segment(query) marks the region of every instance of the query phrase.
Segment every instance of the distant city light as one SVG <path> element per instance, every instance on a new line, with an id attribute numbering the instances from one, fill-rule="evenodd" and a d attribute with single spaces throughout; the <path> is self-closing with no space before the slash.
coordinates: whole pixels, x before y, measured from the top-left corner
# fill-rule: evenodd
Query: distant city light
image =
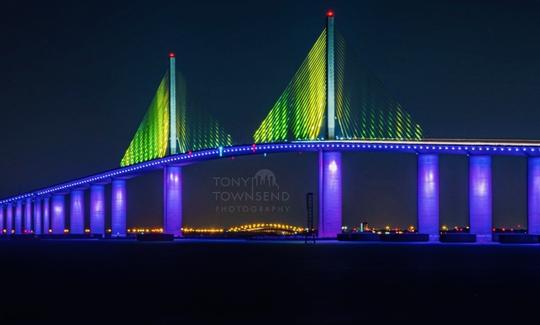
<path id="1" fill-rule="evenodd" d="M 301 227 L 276 223 L 254 223 L 252 224 L 247 224 L 238 226 L 234 226 L 227 229 L 219 228 L 201 228 L 185 227 L 181 228 L 181 232 L 185 235 L 195 234 L 196 235 L 213 235 L 227 233 L 245 234 L 249 233 L 254 234 L 260 233 L 286 235 L 304 234 L 310 231 L 308 229 Z"/>
<path id="2" fill-rule="evenodd" d="M 127 231 L 129 233 L 162 233 L 164 232 L 163 228 L 128 228 Z"/>

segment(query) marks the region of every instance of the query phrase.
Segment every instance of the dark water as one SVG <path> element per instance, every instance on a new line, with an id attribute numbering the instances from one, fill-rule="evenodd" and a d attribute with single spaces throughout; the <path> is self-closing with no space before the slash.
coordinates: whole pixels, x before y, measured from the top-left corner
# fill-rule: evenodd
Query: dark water
<path id="1" fill-rule="evenodd" d="M 204 241 L 185 240 L 172 243 L 140 243 L 128 241 L 42 241 L 36 242 L 0 241 L 1 295 L 0 314 L 1 324 L 22 323 L 59 323 L 82 324 L 88 323 L 177 324 L 233 324 L 237 323 L 266 324 L 320 324 L 359 323 L 369 320 L 387 321 L 402 320 L 430 323 L 449 319 L 486 321 L 497 320 L 540 319 L 540 245 L 527 246 L 481 245 L 323 243 L 315 245 L 282 242 Z"/>

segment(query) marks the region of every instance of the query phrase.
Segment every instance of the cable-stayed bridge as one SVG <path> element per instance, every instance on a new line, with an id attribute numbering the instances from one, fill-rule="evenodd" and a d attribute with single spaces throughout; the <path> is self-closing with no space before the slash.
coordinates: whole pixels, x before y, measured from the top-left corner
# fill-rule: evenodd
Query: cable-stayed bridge
<path id="1" fill-rule="evenodd" d="M 511 140 L 424 139 L 422 128 L 413 118 L 384 88 L 377 78 L 349 52 L 343 36 L 335 29 L 333 12 L 329 11 L 326 17 L 326 25 L 292 79 L 254 132 L 252 144 L 236 144 L 220 123 L 202 110 L 193 108 L 186 95 L 186 81 L 177 69 L 174 54 L 169 54 L 169 68 L 165 73 L 145 115 L 120 161 L 119 168 L 1 199 L 0 204 L 0 226 L 3 234 L 43 233 L 64 234 L 66 226 L 66 216 L 69 215 L 69 234 L 83 234 L 86 215 L 89 211 L 90 233 L 97 235 L 106 235 L 105 221 L 110 218 L 112 236 L 125 236 L 127 232 L 127 197 L 126 182 L 131 178 L 156 169 L 163 169 L 164 203 L 163 231 L 181 237 L 182 219 L 182 171 L 186 166 L 200 162 L 238 156 L 268 154 L 283 152 L 317 152 L 319 156 L 318 189 L 318 217 L 317 230 L 319 237 L 335 238 L 342 228 L 342 176 L 342 151 L 415 153 L 418 163 L 417 201 L 418 232 L 436 236 L 439 232 L 439 154 L 467 155 L 469 160 L 469 225 L 472 233 L 484 236 L 490 235 L 492 231 L 492 155 L 507 155 L 528 157 L 528 233 L 540 235 L 540 142 Z M 90 207 L 86 210 L 84 196 L 86 191 L 90 191 Z M 111 186 L 111 198 L 106 198 L 105 186 Z M 105 215 L 109 205 L 111 216 Z"/>

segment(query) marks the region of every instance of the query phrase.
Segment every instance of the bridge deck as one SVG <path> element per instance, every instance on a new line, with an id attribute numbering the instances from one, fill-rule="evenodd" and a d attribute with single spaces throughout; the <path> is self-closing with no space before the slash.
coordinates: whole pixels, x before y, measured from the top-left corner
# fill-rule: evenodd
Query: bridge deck
<path id="1" fill-rule="evenodd" d="M 150 170 L 154 170 L 169 165 L 187 165 L 203 161 L 237 156 L 289 152 L 314 152 L 322 150 L 364 152 L 385 152 L 418 154 L 423 153 L 469 155 L 496 155 L 528 157 L 533 156 L 540 156 L 540 142 L 524 140 L 480 140 L 464 139 L 460 140 L 452 139 L 427 139 L 420 141 L 371 140 L 306 141 L 298 141 L 283 143 L 268 143 L 262 144 L 240 145 L 202 150 L 189 153 L 178 154 L 133 165 L 110 170 L 21 194 L 0 200 L 0 204 L 5 204 L 28 198 L 50 195 L 54 193 L 68 192 L 73 189 L 87 186 L 91 184 L 109 182 L 114 178 L 129 178 Z"/>

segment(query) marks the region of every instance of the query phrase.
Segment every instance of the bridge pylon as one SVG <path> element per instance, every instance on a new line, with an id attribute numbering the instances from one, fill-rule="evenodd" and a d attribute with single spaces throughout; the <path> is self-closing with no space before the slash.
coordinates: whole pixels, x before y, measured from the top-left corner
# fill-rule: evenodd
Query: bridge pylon
<path id="1" fill-rule="evenodd" d="M 319 153 L 318 165 L 319 163 L 319 180 L 318 184 L 319 190 L 319 198 L 318 213 L 319 217 L 318 228 L 318 236 L 322 238 L 336 238 L 341 231 L 342 223 L 342 197 L 341 152 L 337 151 L 325 151 L 321 150 Z M 324 117 L 326 122 L 323 124 L 324 130 L 324 140 L 335 140 L 335 122 L 336 118 L 335 113 L 335 84 L 334 71 L 335 67 L 334 24 L 334 11 L 328 10 L 326 16 L 326 93 L 326 105 Z"/>
<path id="2" fill-rule="evenodd" d="M 325 140 L 335 140 L 335 83 L 335 58 L 334 51 L 335 53 L 334 38 L 334 12 L 330 9 L 326 15 L 326 26 L 327 30 L 326 37 L 326 91 L 326 102 L 325 117 L 326 121 Z"/>
<path id="3" fill-rule="evenodd" d="M 169 55 L 169 112 L 168 116 L 169 120 L 169 154 L 173 155 L 178 153 L 177 147 L 176 116 L 176 75 L 175 58 L 175 54 L 171 52 Z"/>
<path id="4" fill-rule="evenodd" d="M 164 198 L 163 205 L 163 228 L 165 233 L 173 234 L 174 236 L 179 237 L 183 234 L 181 232 L 183 211 L 182 198 L 182 179 L 183 181 L 182 168 L 179 166 L 166 166 L 163 170 L 163 176 Z M 175 54 L 171 52 L 169 55 L 169 155 L 173 155 L 178 154 L 178 150 L 177 145 L 178 141 L 177 128 L 176 91 L 177 87 L 176 82 L 176 75 Z"/>

